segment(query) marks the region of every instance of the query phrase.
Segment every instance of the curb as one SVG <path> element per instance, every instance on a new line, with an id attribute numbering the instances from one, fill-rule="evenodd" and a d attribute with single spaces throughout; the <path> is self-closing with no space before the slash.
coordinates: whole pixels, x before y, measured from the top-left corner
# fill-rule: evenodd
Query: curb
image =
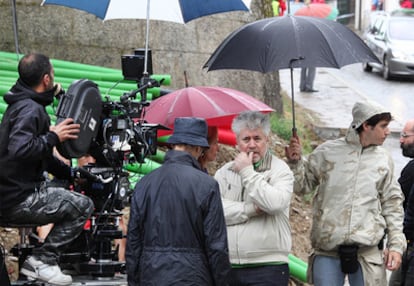
<path id="1" fill-rule="evenodd" d="M 321 125 L 313 125 L 314 131 L 319 138 L 323 140 L 329 140 L 334 139 L 345 136 L 348 128 L 333 127 L 329 127 Z M 367 96 L 351 85 L 338 76 L 328 68 L 323 68 L 324 71 L 336 80 L 340 82 L 345 86 L 350 89 L 356 94 L 366 100 L 370 100 Z M 401 130 L 403 129 L 399 128 L 391 128 L 389 136 L 399 139 Z"/>
<path id="2" fill-rule="evenodd" d="M 313 130 L 318 137 L 323 140 L 330 140 L 339 138 L 345 136 L 347 131 L 347 128 L 328 127 L 316 125 L 313 125 Z M 394 139 L 399 139 L 401 130 L 397 130 L 393 129 L 395 130 L 391 130 L 389 137 L 396 138 Z"/>

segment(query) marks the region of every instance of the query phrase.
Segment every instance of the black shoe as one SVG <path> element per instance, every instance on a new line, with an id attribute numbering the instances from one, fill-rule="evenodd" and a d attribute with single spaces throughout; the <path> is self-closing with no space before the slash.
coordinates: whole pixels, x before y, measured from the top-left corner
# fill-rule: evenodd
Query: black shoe
<path id="1" fill-rule="evenodd" d="M 312 89 L 305 89 L 307 90 L 303 90 L 303 92 L 310 92 L 308 93 L 320 92 L 318 90 Z"/>

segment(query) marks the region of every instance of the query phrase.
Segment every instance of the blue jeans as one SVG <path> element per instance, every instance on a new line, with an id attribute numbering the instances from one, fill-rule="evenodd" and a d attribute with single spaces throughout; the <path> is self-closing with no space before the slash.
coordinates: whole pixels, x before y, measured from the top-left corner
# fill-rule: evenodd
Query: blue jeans
<path id="1" fill-rule="evenodd" d="M 350 286 L 364 286 L 363 275 L 362 270 L 360 264 L 357 272 L 350 274 L 346 274 L 342 272 L 339 258 L 335 257 L 317 255 L 314 260 L 313 269 L 313 279 L 314 285 L 321 286 L 344 286 L 345 276 L 348 275 L 348 279 Z"/>
<path id="2" fill-rule="evenodd" d="M 279 265 L 275 265 L 255 267 L 241 268 L 233 268 L 230 273 L 229 278 L 229 286 L 287 286 L 289 281 L 289 269 L 288 264 L 283 264 Z"/>
<path id="3" fill-rule="evenodd" d="M 19 224 L 32 224 L 45 225 L 54 222 L 54 226 L 41 246 L 33 249 L 33 256 L 38 259 L 47 264 L 54 265 L 58 264 L 59 255 L 66 249 L 69 244 L 77 238 L 82 231 L 85 223 L 92 213 L 94 207 L 91 199 L 79 193 L 67 190 L 60 187 L 49 187 L 45 184 L 28 196 L 26 200 L 9 210 L 7 214 L 9 218 L 8 222 Z"/>

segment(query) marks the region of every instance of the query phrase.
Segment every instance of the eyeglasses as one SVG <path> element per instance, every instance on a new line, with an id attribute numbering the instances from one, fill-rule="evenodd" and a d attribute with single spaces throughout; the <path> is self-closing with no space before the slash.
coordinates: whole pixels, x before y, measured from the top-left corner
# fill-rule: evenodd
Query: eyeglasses
<path id="1" fill-rule="evenodd" d="M 400 135 L 400 137 L 405 138 L 412 136 L 414 136 L 414 134 L 406 134 L 405 132 L 401 132 Z"/>

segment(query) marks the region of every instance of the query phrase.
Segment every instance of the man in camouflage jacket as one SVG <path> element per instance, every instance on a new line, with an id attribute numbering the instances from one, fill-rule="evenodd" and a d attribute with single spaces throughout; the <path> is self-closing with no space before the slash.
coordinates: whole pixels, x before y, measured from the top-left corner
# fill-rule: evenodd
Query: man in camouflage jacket
<path id="1" fill-rule="evenodd" d="M 401 189 L 394 175 L 394 164 L 388 152 L 381 146 L 390 132 L 388 126 L 392 118 L 390 113 L 374 102 L 357 102 L 352 109 L 353 120 L 345 137 L 325 142 L 317 148 L 306 158 L 302 158 L 300 142 L 297 136 L 292 137 L 289 145 L 286 149 L 286 155 L 295 176 L 295 192 L 302 193 L 315 192 L 313 203 L 313 224 L 311 234 L 311 241 L 314 252 L 310 258 L 308 280 L 319 286 L 343 285 L 344 279 L 347 274 L 350 285 L 387 285 L 386 270 L 395 270 L 400 267 L 402 254 L 407 245 L 403 232 L 403 212 L 402 203 L 404 199 Z M 382 251 L 381 243 L 386 232 L 387 236 L 387 253 Z M 338 253 L 345 253 L 342 261 Z"/>

